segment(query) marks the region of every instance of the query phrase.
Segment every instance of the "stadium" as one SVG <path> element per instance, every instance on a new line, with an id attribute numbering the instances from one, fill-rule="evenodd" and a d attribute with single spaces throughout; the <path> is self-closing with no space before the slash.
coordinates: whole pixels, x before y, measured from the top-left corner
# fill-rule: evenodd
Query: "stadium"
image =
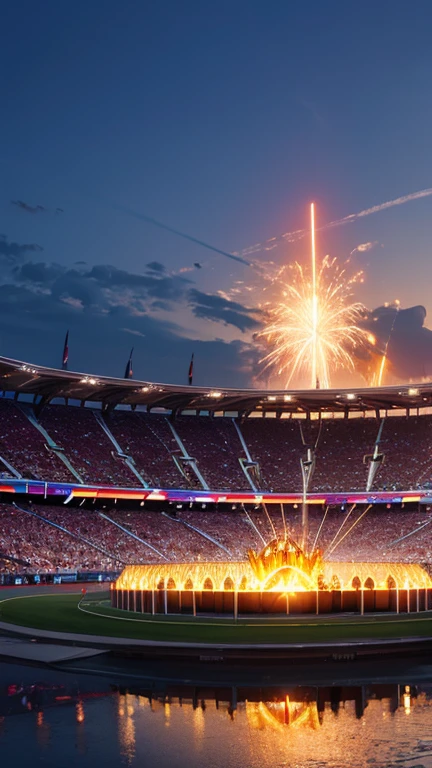
<path id="1" fill-rule="evenodd" d="M 1 464 L 0 549 L 1 580 L 4 585 L 35 584 L 114 580 L 121 575 L 111 596 L 114 607 L 149 613 L 220 613 L 374 611 L 421 612 L 431 607 L 430 571 L 432 564 L 430 525 L 432 521 L 432 384 L 343 390 L 270 391 L 197 388 L 92 376 L 0 358 L 0 460 Z M 326 562 L 313 589 L 292 578 L 299 555 L 299 541 L 308 552 L 320 551 Z M 262 582 L 250 580 L 251 552 L 255 558 L 255 574 L 260 573 L 279 599 L 250 600 L 250 592 L 263 592 Z M 284 571 L 283 581 L 268 583 L 275 570 Z M 275 559 L 269 566 L 269 543 Z"/>

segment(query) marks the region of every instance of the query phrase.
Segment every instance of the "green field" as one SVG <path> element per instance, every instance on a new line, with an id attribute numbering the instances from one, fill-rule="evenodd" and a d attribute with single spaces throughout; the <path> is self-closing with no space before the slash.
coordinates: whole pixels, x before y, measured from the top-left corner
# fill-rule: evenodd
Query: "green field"
<path id="1" fill-rule="evenodd" d="M 11 624 L 45 630 L 168 642 L 225 643 L 275 643 L 324 642 L 372 639 L 387 639 L 417 637 L 432 637 L 432 614 L 423 614 L 419 617 L 411 615 L 396 618 L 392 616 L 358 617 L 286 617 L 242 619 L 235 623 L 232 619 L 203 617 L 195 619 L 191 617 L 175 616 L 143 617 L 111 608 L 105 595 L 101 594 L 85 597 L 80 611 L 78 604 L 81 596 L 77 594 L 19 597 L 0 601 L 0 620 Z"/>

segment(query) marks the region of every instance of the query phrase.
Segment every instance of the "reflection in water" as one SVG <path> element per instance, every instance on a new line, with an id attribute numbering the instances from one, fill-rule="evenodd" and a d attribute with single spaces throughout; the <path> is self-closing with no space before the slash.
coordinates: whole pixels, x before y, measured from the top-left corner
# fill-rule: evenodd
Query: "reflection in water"
<path id="1" fill-rule="evenodd" d="M 118 731 L 121 756 L 126 759 L 127 765 L 131 764 L 135 755 L 135 726 L 133 717 L 134 713 L 134 697 L 128 694 L 124 695 L 120 695 L 118 701 Z"/>
<path id="2" fill-rule="evenodd" d="M 208 768 L 263 768 L 289 765 L 298 768 L 394 768 L 432 767 L 432 686 L 424 682 L 418 685 L 403 681 L 400 685 L 392 683 L 341 684 L 322 686 L 268 685 L 255 686 L 188 685 L 151 681 L 142 686 L 117 687 L 104 680 L 51 671 L 49 682 L 30 682 L 34 669 L 0 665 L 0 752 L 6 764 L 9 756 L 15 768 L 28 765 L 18 746 L 25 742 L 32 754 L 32 766 L 53 765 L 86 768 L 124 766 L 131 768 L 156 765 L 160 768 L 198 768 L 204 765 Z"/>

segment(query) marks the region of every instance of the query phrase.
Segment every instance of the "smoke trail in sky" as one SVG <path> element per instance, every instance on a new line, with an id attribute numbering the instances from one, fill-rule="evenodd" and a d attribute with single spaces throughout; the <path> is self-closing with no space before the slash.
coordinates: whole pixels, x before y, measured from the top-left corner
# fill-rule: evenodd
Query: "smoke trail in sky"
<path id="1" fill-rule="evenodd" d="M 198 239 L 188 234 L 182 232 L 151 217 L 147 216 L 127 207 L 116 205 L 115 209 L 129 215 L 179 236 L 214 252 L 224 256 L 230 259 L 241 263 L 250 267 L 251 263 L 240 255 L 235 253 L 230 253 L 216 247 L 204 241 Z"/>
<path id="2" fill-rule="evenodd" d="M 350 223 L 375 213 L 416 200 L 427 197 L 432 196 L 432 188 L 423 190 L 400 197 L 383 203 L 328 223 L 319 228 L 321 231 Z M 263 251 L 269 251 L 274 249 L 281 242 L 288 242 L 292 243 L 298 241 L 310 233 L 306 228 L 282 234 L 278 237 L 273 237 L 244 249 L 234 254 L 238 256 L 246 256 Z"/>
<path id="3" fill-rule="evenodd" d="M 176 229 L 153 218 L 129 208 L 116 205 L 115 208 L 120 211 L 166 231 L 181 237 L 216 253 L 248 266 L 254 266 L 246 257 L 264 251 L 270 251 L 277 247 L 282 242 L 294 243 L 309 234 L 309 229 L 300 229 L 284 233 L 277 237 L 273 237 L 238 251 L 230 253 Z M 400 197 L 374 206 L 325 224 L 316 230 L 321 231 L 350 223 L 375 213 L 432 195 L 432 188 L 423 190 Z"/>

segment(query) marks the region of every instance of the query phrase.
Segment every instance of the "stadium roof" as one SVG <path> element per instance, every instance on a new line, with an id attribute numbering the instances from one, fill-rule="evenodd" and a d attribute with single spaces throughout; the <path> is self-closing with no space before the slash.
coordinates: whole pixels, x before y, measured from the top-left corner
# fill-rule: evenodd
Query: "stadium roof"
<path id="1" fill-rule="evenodd" d="M 166 384 L 145 381 L 129 380 L 55 369 L 0 357 L 0 389 L 4 392 L 13 392 L 16 397 L 23 395 L 34 397 L 34 401 L 46 403 L 55 398 L 61 398 L 102 403 L 106 408 L 118 405 L 145 406 L 149 409 L 188 410 L 218 412 L 241 412 L 248 413 L 256 411 L 283 413 L 315 412 L 320 411 L 331 412 L 362 411 L 432 407 L 432 382 L 385 387 L 342 389 L 277 390 L 215 388 Z"/>

